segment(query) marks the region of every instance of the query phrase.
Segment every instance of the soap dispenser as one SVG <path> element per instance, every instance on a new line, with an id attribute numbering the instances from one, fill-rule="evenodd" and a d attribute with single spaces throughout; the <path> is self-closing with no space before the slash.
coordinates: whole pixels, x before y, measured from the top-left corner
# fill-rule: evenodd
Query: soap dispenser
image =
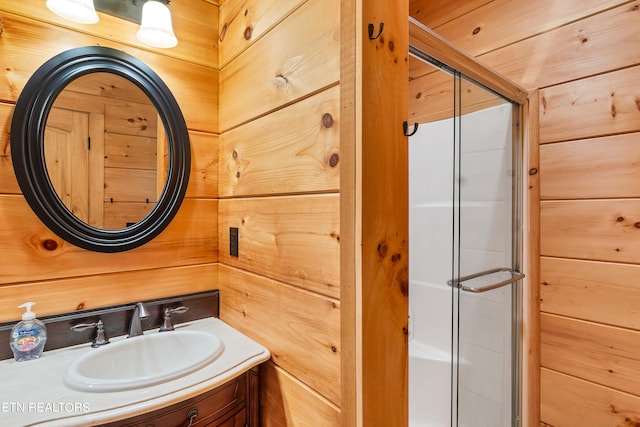
<path id="1" fill-rule="evenodd" d="M 10 345 L 16 361 L 25 361 L 39 358 L 42 354 L 47 338 L 46 326 L 40 320 L 36 319 L 36 314 L 31 311 L 31 307 L 36 304 L 33 302 L 27 302 L 17 307 L 26 309 L 22 316 L 22 320 L 12 328 L 10 338 Z"/>

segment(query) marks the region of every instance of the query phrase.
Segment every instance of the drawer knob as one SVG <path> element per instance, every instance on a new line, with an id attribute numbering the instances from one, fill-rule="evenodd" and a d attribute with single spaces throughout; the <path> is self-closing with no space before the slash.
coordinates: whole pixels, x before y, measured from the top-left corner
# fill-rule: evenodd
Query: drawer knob
<path id="1" fill-rule="evenodd" d="M 198 411 L 196 408 L 192 408 L 187 414 L 187 418 L 188 424 L 187 423 L 186 427 L 191 427 L 194 421 L 198 415 Z"/>

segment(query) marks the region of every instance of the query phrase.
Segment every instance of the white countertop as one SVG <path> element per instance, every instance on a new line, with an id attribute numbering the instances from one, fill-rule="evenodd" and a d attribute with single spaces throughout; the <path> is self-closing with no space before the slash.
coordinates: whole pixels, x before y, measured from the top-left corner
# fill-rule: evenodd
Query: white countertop
<path id="1" fill-rule="evenodd" d="M 196 330 L 214 333 L 224 343 L 224 352 L 208 365 L 190 374 L 161 384 L 133 390 L 113 392 L 84 392 L 71 389 L 63 383 L 63 374 L 68 365 L 85 353 L 98 350 L 90 347 L 90 343 L 44 352 L 41 358 L 17 363 L 14 359 L 0 361 L 0 425 L 10 427 L 33 426 L 61 427 L 74 426 L 90 426 L 126 418 L 165 407 L 204 393 L 240 375 L 255 366 L 269 359 L 270 354 L 267 349 L 216 318 L 208 318 L 176 325 L 176 329 Z M 123 336 L 110 339 L 112 343 L 127 338 Z M 156 329 L 144 334 L 158 333 Z"/>

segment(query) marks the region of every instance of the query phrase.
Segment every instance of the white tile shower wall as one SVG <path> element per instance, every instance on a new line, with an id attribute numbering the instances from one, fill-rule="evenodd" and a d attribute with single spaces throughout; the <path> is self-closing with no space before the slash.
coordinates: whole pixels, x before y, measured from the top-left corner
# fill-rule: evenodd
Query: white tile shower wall
<path id="1" fill-rule="evenodd" d="M 413 319 L 412 340 L 426 340 L 429 345 L 451 351 L 451 323 L 452 309 L 435 296 L 428 296 L 429 287 L 417 289 L 416 283 L 429 283 L 432 289 L 447 288 L 446 281 L 452 277 L 453 173 L 454 152 L 453 147 L 454 124 L 451 119 L 421 125 L 409 143 L 409 161 L 410 245 L 409 249 L 410 289 L 410 303 Z M 512 132 L 510 103 L 462 116 L 461 121 L 462 159 L 460 181 L 461 211 L 460 229 L 461 276 L 497 267 L 509 267 L 511 263 Z M 486 426 L 509 425 L 511 382 L 510 358 L 511 354 L 511 295 L 509 287 L 481 294 L 462 293 L 460 301 L 460 355 L 459 398 L 460 425 L 479 427 Z M 439 385 L 447 389 L 451 385 Z"/>

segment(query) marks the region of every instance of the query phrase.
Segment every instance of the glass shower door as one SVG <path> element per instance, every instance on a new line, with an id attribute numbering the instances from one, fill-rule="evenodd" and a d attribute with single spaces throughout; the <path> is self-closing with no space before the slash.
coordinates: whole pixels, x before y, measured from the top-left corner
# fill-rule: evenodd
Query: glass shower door
<path id="1" fill-rule="evenodd" d="M 409 326 L 409 427 L 501 427 L 518 426 L 519 379 L 519 264 L 518 161 L 519 157 L 517 132 L 518 106 L 467 79 L 458 72 L 414 49 L 410 52 L 422 63 L 412 63 L 415 98 L 410 99 L 411 117 L 420 124 L 409 140 Z"/>
<path id="2" fill-rule="evenodd" d="M 518 426 L 518 339 L 519 295 L 518 280 L 523 277 L 519 272 L 519 234 L 516 227 L 518 223 L 518 153 L 514 151 L 514 138 L 518 115 L 518 107 L 492 92 L 460 76 L 456 81 L 456 130 L 454 162 L 452 279 L 447 283 L 452 287 L 452 349 L 453 359 L 452 425 L 471 427 Z"/>

